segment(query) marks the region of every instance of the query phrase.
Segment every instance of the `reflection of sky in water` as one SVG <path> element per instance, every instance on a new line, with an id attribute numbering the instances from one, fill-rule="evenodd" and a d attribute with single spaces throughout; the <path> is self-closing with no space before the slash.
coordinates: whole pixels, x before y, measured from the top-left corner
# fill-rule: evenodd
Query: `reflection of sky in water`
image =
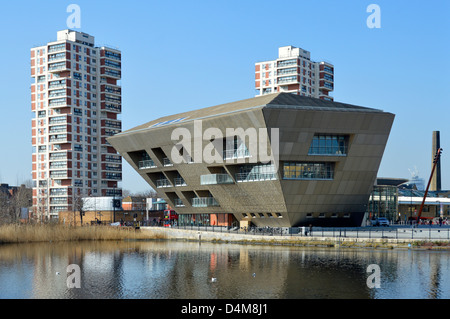
<path id="1" fill-rule="evenodd" d="M 298 298 L 381 298 L 385 299 L 404 298 L 450 298 L 450 274 L 449 269 L 450 251 L 365 250 L 261 246 L 178 242 L 115 242 L 111 243 L 42 244 L 6 245 L 0 246 L 0 298 L 113 298 L 156 299 L 179 298 L 200 299 L 217 298 L 221 299 Z M 68 289 L 66 285 L 67 274 L 65 268 L 70 264 L 80 264 L 82 289 Z M 366 284 L 369 264 L 378 264 L 381 269 L 381 289 L 369 289 Z M 212 277 L 217 278 L 217 282 L 212 282 Z"/>
<path id="2" fill-rule="evenodd" d="M 11 263 L 2 261 L 0 256 L 0 299 L 15 299 L 32 298 L 33 275 L 34 276 L 33 272 L 34 268 L 33 263 L 25 260 L 20 260 L 20 263 Z"/>

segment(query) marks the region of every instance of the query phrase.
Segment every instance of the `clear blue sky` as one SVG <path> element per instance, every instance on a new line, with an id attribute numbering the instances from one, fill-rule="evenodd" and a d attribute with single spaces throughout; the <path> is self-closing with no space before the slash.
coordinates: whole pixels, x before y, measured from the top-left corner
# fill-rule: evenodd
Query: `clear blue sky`
<path id="1" fill-rule="evenodd" d="M 56 31 L 67 28 L 67 6 L 73 2 L 81 7 L 81 31 L 95 36 L 97 44 L 118 47 L 123 53 L 123 129 L 128 129 L 161 116 L 253 97 L 254 93 L 254 62 L 277 58 L 278 46 L 291 45 L 309 50 L 314 61 L 324 59 L 335 64 L 335 100 L 343 102 L 382 109 L 397 114 L 379 173 L 380 177 L 410 177 L 409 169 L 417 168 L 422 178 L 428 180 L 431 169 L 431 137 L 434 130 L 441 131 L 443 182 L 443 188 L 450 189 L 450 149 L 446 147 L 450 138 L 449 78 L 450 72 L 450 0 L 417 1 L 312 0 L 274 1 L 259 0 L 123 1 L 66 1 L 58 0 L 2 2 L 0 25 L 2 43 L 0 53 L 2 75 L 0 79 L 1 106 L 0 127 L 2 137 L 0 141 L 0 182 L 15 185 L 31 178 L 31 164 L 30 47 L 56 40 Z M 136 192 L 150 189 L 125 162 L 122 188 Z M 381 9 L 381 29 L 371 29 L 366 26 L 368 4 L 378 4 Z"/>

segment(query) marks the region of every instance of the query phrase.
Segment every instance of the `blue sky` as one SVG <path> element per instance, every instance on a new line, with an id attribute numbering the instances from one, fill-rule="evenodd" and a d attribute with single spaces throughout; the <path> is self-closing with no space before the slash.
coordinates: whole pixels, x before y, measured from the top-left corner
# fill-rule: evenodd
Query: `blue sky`
<path id="1" fill-rule="evenodd" d="M 254 97 L 254 62 L 277 58 L 279 46 L 292 45 L 310 51 L 312 60 L 319 61 L 324 59 L 335 64 L 335 90 L 333 94 L 336 101 L 377 108 L 397 114 L 379 172 L 380 177 L 410 177 L 409 169 L 417 168 L 422 178 L 428 180 L 431 169 L 431 137 L 434 130 L 441 131 L 443 188 L 450 189 L 449 161 L 450 148 L 446 153 L 446 146 L 450 137 L 449 61 L 450 43 L 450 0 L 416 1 L 311 0 L 278 1 L 254 0 L 130 1 L 79 1 L 43 0 L 39 1 L 10 1 L 2 3 L 0 26 L 2 42 L 0 57 L 2 74 L 0 78 L 1 108 L 0 125 L 1 139 L 0 182 L 15 185 L 31 178 L 31 163 L 30 48 L 56 40 L 56 31 L 67 28 L 67 6 L 73 3 L 81 6 L 81 31 L 96 36 L 96 45 L 109 45 L 121 49 L 123 57 L 123 113 L 121 117 L 125 130 L 162 116 Z M 149 186 L 124 162 L 123 188 L 135 192 L 148 190 Z M 367 28 L 367 7 L 373 3 L 381 8 L 381 29 Z"/>

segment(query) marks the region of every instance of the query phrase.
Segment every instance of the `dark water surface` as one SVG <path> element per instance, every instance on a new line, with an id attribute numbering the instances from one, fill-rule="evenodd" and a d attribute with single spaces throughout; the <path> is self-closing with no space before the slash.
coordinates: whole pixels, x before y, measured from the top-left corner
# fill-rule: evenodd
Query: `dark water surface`
<path id="1" fill-rule="evenodd" d="M 251 299 L 270 298 L 274 299 L 321 298 L 393 299 L 401 298 L 414 299 L 450 298 L 450 251 L 371 250 L 334 248 L 313 248 L 270 246 L 155 241 L 147 242 L 61 243 L 0 245 L 0 299 L 87 299 L 91 298 L 122 299 Z M 67 266 L 73 264 L 79 265 L 81 288 L 68 288 L 67 281 L 68 275 Z M 371 273 L 366 270 L 371 263 L 380 266 L 380 288 L 369 288 L 366 281 Z"/>

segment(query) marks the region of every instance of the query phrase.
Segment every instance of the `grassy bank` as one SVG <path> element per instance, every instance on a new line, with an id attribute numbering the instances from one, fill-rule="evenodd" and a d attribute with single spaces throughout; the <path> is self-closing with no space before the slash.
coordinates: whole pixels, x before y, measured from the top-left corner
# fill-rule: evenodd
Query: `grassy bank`
<path id="1" fill-rule="evenodd" d="M 132 228 L 101 226 L 95 226 L 75 227 L 59 225 L 4 225 L 0 227 L 0 243 L 20 243 L 43 242 L 83 241 L 96 241 L 119 240 L 136 240 L 163 239 L 166 237 L 162 234 L 157 235 L 145 232 L 136 231 Z"/>

